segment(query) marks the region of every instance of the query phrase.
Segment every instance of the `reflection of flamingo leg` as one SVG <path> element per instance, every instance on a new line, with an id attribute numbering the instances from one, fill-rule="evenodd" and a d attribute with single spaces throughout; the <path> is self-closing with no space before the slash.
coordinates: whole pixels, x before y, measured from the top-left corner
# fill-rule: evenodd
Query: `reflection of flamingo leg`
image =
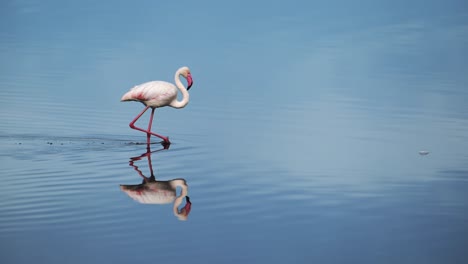
<path id="1" fill-rule="evenodd" d="M 142 172 L 138 167 L 139 166 L 134 165 L 134 161 L 138 160 L 140 159 L 134 159 L 136 160 L 131 159 L 129 163 L 129 165 L 133 167 L 136 172 L 137 170 L 137 172 L 144 180 L 145 181 L 150 180 L 145 176 L 144 176 Z"/>
<path id="2" fill-rule="evenodd" d="M 146 154 L 147 156 L 149 169 L 151 174 L 151 177 L 155 178 L 154 177 L 153 169 L 152 167 L 151 152 L 147 152 Z"/>
<path id="3" fill-rule="evenodd" d="M 153 181 L 155 177 L 153 172 L 151 156 L 152 153 L 168 149 L 170 145 L 161 143 L 163 147 L 163 148 L 155 150 L 156 151 L 151 151 L 149 143 L 147 146 L 147 151 L 139 156 L 134 157 L 130 158 L 129 165 L 134 168 L 135 171 L 146 181 L 151 180 L 149 179 L 153 178 Z M 143 175 L 142 171 L 140 170 L 138 166 L 134 164 L 136 160 L 137 161 L 140 160 L 145 157 L 149 158 L 148 159 L 148 164 L 151 175 L 151 177 L 149 178 Z"/>

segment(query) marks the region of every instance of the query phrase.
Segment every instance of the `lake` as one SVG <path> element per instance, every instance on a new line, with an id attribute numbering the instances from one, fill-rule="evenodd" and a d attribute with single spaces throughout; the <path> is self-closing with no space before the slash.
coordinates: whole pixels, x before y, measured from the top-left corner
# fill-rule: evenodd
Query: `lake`
<path id="1" fill-rule="evenodd" d="M 468 66 L 468 7 L 463 1 L 365 1 L 358 5 L 341 1 L 275 1 L 265 4 L 249 2 L 181 1 L 172 3 L 116 1 L 5 1 L 0 4 L 0 160 L 0 246 L 3 263 L 127 263 L 131 262 L 218 263 L 460 263 L 468 257 Z M 152 80 L 174 81 L 174 73 L 180 66 L 189 66 L 195 83 L 190 90 L 190 102 L 183 110 L 166 107 L 155 110 L 154 131 L 170 137 L 172 144 L 164 147 L 156 137 L 146 146 L 146 135 L 127 126 L 144 107 L 138 102 L 119 102 L 122 95 L 135 85 Z M 147 112 L 136 124 L 145 127 L 150 116 Z"/>

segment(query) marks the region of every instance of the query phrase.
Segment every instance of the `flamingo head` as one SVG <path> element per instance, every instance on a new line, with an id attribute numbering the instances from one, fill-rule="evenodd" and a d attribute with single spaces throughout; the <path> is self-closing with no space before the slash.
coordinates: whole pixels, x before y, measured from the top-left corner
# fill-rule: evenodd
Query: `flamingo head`
<path id="1" fill-rule="evenodd" d="M 191 210 L 191 206 L 192 204 L 189 197 L 187 196 L 185 196 L 186 200 L 186 205 L 182 208 L 179 211 L 178 209 L 177 215 L 176 215 L 179 220 L 184 221 L 188 219 L 188 216 Z"/>
<path id="2" fill-rule="evenodd" d="M 180 70 L 180 74 L 186 78 L 187 82 L 187 90 L 189 90 L 193 84 L 193 80 L 191 75 L 190 70 L 188 67 L 182 67 Z"/>

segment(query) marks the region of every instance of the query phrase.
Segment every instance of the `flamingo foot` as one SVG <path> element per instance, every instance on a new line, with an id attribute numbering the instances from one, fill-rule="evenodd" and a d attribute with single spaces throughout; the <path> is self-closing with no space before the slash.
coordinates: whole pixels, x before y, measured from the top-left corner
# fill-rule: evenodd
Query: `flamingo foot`
<path id="1" fill-rule="evenodd" d="M 162 144 L 169 144 L 170 146 L 171 142 L 169 141 L 169 137 L 163 136 L 150 131 L 149 132 L 149 133 L 147 137 L 148 145 L 150 142 L 150 135 L 153 135 L 162 139 L 163 140 Z"/>
<path id="2" fill-rule="evenodd" d="M 164 144 L 171 144 L 168 137 L 160 135 L 151 131 L 140 128 L 131 123 L 129 126 L 130 126 L 130 128 L 143 132 L 147 134 L 147 144 L 151 144 L 151 135 L 161 138 L 163 140 Z"/>
<path id="3" fill-rule="evenodd" d="M 165 148 L 170 146 L 171 142 L 170 142 L 168 137 L 165 137 L 164 141 L 161 143 Z"/>

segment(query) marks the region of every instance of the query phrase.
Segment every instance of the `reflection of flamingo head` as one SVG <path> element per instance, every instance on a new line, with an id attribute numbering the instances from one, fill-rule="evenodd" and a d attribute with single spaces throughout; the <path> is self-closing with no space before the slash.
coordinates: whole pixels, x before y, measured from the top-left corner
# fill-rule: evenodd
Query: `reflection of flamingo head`
<path id="1" fill-rule="evenodd" d="M 184 179 L 176 179 L 168 181 L 158 181 L 154 180 L 145 181 L 141 184 L 135 185 L 120 185 L 120 189 L 137 202 L 144 204 L 163 204 L 174 203 L 173 208 L 174 215 L 180 219 L 178 220 L 186 220 L 191 208 L 191 204 L 190 200 L 187 196 L 188 192 L 188 186 Z M 179 211 L 178 208 L 182 202 L 184 197 L 186 197 L 187 204 Z M 179 196 L 176 195 L 177 187 L 180 187 L 181 191 Z"/>
<path id="2" fill-rule="evenodd" d="M 178 206 L 175 207 L 175 209 L 174 213 L 179 220 L 183 221 L 187 220 L 189 214 L 191 210 L 191 206 L 192 204 L 189 197 L 187 196 L 185 196 L 186 200 L 186 203 L 184 207 L 179 210 L 177 210 Z"/>

